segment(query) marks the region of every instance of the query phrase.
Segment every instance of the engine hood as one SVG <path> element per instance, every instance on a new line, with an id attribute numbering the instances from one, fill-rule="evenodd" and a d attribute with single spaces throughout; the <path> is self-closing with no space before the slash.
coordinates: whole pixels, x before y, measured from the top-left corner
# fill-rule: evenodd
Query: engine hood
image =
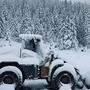
<path id="1" fill-rule="evenodd" d="M 13 55 L 6 55 L 8 56 L 3 55 L 1 56 L 0 57 L 0 62 L 18 62 L 19 64 L 30 65 L 30 64 L 39 65 L 39 60 L 41 59 L 34 57 L 30 57 L 22 58 L 16 57 Z"/>
<path id="2" fill-rule="evenodd" d="M 23 50 L 22 52 L 22 56 L 20 59 L 20 48 L 15 48 L 17 47 L 13 48 L 15 47 L 11 48 L 12 47 L 8 48 L 5 52 L 5 48 L 4 47 L 4 52 L 2 53 L 0 53 L 0 62 L 18 62 L 20 64 L 31 65 L 29 64 L 39 65 L 41 60 L 43 59 L 40 57 L 41 56 L 36 53 L 32 51 L 27 50 Z M 2 50 L 3 50 L 3 49 L 2 48 Z"/>

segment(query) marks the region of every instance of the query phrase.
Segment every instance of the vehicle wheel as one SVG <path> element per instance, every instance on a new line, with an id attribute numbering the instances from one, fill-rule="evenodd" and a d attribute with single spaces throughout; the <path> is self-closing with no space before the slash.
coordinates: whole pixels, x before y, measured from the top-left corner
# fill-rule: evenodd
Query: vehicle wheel
<path id="1" fill-rule="evenodd" d="M 63 86 L 65 84 L 70 84 L 70 85 L 72 89 L 73 90 L 75 89 L 74 84 L 74 79 L 72 75 L 73 74 L 71 74 L 68 72 L 60 72 L 62 73 L 57 74 L 59 75 L 53 76 L 51 85 L 54 90 L 57 90 L 61 88 L 61 86 Z"/>
<path id="2" fill-rule="evenodd" d="M 18 83 L 18 79 L 17 75 L 13 72 L 12 72 L 6 71 L 8 72 L 4 72 L 2 75 L 2 77 L 3 83 L 8 84 L 12 84 L 16 83 L 17 84 Z"/>
<path id="3" fill-rule="evenodd" d="M 22 84 L 24 80 L 23 77 L 22 73 L 17 67 L 13 66 L 7 66 L 0 69 L 0 77 L 2 78 L 2 82 L 6 84 L 11 84 L 15 83 L 16 85 L 21 84 Z"/>

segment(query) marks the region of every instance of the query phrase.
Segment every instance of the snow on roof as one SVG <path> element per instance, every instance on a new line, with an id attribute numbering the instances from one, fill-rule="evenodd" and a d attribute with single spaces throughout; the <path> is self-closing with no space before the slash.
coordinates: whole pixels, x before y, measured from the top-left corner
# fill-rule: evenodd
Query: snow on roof
<path id="1" fill-rule="evenodd" d="M 41 41 L 42 37 L 41 35 L 31 34 L 20 34 L 19 37 L 23 39 L 31 39 L 35 38 L 36 39 L 40 39 Z"/>

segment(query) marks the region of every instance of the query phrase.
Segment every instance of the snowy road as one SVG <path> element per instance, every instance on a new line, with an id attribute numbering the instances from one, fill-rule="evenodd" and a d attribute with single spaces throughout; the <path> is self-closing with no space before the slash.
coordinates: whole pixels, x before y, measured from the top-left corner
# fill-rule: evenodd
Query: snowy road
<path id="1" fill-rule="evenodd" d="M 23 90 L 52 90 L 47 88 L 49 87 L 48 86 L 46 81 L 44 80 L 27 80 L 29 81 L 25 81 L 24 86 L 20 89 Z M 0 85 L 0 90 L 15 90 L 15 86 L 13 85 Z M 65 86 L 60 89 L 61 90 L 71 90 L 69 87 Z M 82 90 L 90 90 L 90 89 L 86 89 L 85 86 Z M 82 89 L 75 89 L 77 90 L 81 90 Z"/>

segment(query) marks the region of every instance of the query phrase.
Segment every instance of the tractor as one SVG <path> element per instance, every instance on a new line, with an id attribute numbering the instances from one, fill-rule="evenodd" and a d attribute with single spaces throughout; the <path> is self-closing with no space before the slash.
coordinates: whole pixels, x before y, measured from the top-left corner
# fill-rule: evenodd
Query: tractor
<path id="1" fill-rule="evenodd" d="M 0 58 L 0 83 L 11 84 L 15 83 L 18 86 L 22 86 L 26 78 L 27 79 L 34 79 L 32 80 L 41 79 L 46 79 L 47 82 L 53 90 L 57 90 L 61 88 L 61 86 L 65 84 L 70 85 L 71 85 L 72 90 L 76 89 L 74 88 L 76 87 L 81 88 L 79 89 L 83 88 L 82 76 L 80 75 L 79 70 L 74 67 L 73 66 L 62 59 L 58 57 L 57 58 L 52 50 L 47 50 L 47 46 L 46 48 L 43 41 L 41 35 L 29 34 L 20 34 L 19 36 L 21 41 L 21 45 L 20 47 L 11 49 L 12 47 L 11 45 L 9 48 L 11 51 L 11 53 L 7 52 L 7 54 L 1 55 Z M 16 56 L 15 53 L 13 54 L 14 51 L 16 51 Z"/>

